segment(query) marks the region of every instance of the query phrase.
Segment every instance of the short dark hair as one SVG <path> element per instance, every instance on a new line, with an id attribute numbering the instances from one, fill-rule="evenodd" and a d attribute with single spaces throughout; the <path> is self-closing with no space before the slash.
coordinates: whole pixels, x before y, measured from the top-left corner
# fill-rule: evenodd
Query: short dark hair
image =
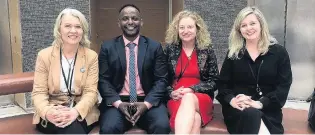
<path id="1" fill-rule="evenodd" d="M 140 10 L 136 5 L 132 4 L 127 4 L 123 5 L 119 10 L 119 12 L 120 14 L 122 10 L 127 7 L 132 7 L 138 10 L 139 14 L 140 12 Z"/>

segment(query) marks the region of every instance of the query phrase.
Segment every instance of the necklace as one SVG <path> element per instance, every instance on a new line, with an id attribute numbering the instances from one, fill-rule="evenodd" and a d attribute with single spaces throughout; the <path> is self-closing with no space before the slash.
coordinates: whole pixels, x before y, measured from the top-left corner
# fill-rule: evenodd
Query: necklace
<path id="1" fill-rule="evenodd" d="M 73 62 L 74 62 L 74 59 L 71 59 L 69 60 L 66 58 L 66 60 L 69 65 L 69 66 L 71 68 Z M 69 62 L 70 61 L 70 62 Z"/>
<path id="2" fill-rule="evenodd" d="M 189 60 L 190 60 L 195 49 L 195 46 L 188 57 L 187 52 L 189 51 L 184 48 L 182 49 L 184 50 L 186 55 L 188 59 Z"/>
<path id="3" fill-rule="evenodd" d="M 63 55 L 69 65 L 70 68 L 71 66 L 74 61 L 74 60 L 75 59 L 71 58 L 68 59 L 63 51 L 62 49 Z"/>
<path id="4" fill-rule="evenodd" d="M 190 60 L 192 55 L 192 53 L 189 57 L 188 55 L 188 60 Z"/>

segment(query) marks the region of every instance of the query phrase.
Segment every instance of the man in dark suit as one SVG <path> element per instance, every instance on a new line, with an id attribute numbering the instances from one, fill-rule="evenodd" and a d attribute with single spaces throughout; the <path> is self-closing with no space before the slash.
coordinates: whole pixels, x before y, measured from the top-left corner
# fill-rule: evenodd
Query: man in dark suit
<path id="1" fill-rule="evenodd" d="M 100 124 L 100 134 L 122 134 L 133 126 L 136 125 L 145 130 L 150 134 L 167 134 L 170 132 L 169 121 L 166 107 L 163 100 L 166 94 L 167 76 L 168 76 L 167 69 L 166 57 L 163 52 L 161 44 L 146 37 L 140 35 L 140 29 L 143 23 L 140 14 L 140 10 L 135 5 L 127 4 L 120 9 L 119 14 L 118 24 L 124 34 L 109 41 L 103 42 L 99 55 L 99 80 L 98 89 L 103 99 L 100 107 L 101 115 L 99 120 Z"/>

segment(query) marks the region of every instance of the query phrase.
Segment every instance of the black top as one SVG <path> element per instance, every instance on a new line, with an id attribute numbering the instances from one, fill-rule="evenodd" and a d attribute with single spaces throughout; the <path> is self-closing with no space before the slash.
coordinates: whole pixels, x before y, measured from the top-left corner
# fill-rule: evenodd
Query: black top
<path id="1" fill-rule="evenodd" d="M 252 60 L 246 49 L 243 53 L 238 54 L 240 59 L 231 59 L 227 57 L 224 61 L 220 74 L 219 88 L 219 92 L 217 96 L 218 101 L 222 104 L 222 107 L 229 106 L 229 103 L 233 97 L 239 94 L 243 94 L 247 95 L 252 96 L 254 100 L 260 100 L 263 105 L 263 110 L 281 110 L 286 101 L 288 94 L 292 81 L 292 77 L 291 66 L 289 56 L 287 52 L 284 47 L 276 44 L 270 46 L 268 52 L 264 55 L 259 55 L 255 61 Z M 256 77 L 258 73 L 259 66 L 261 66 L 260 69 L 258 85 L 261 88 L 262 96 L 260 96 L 256 89 Z M 253 72 L 251 72 L 251 67 Z"/>

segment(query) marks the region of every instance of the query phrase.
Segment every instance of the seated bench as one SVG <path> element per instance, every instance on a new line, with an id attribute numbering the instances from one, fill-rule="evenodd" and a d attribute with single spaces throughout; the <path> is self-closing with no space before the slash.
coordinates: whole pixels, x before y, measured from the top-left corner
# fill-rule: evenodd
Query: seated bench
<path id="1" fill-rule="evenodd" d="M 33 84 L 33 73 L 29 72 L 24 73 L 4 75 L 0 75 L 0 95 L 14 94 L 19 93 L 31 92 Z M 307 121 L 308 111 L 304 110 L 299 110 L 284 108 L 283 111 L 283 123 L 285 131 L 285 134 L 315 134 L 310 128 Z M 37 134 L 41 133 L 37 131 L 32 123 L 33 114 L 26 114 L 22 115 L 4 118 L 0 118 L 0 134 Z M 221 111 L 221 104 L 214 104 L 213 120 L 201 130 L 201 134 L 228 134 L 226 127 L 223 121 L 223 117 Z M 145 134 L 145 131 L 138 128 L 133 128 L 125 133 L 127 134 Z M 98 134 L 99 128 L 98 126 L 92 130 L 90 134 Z"/>

